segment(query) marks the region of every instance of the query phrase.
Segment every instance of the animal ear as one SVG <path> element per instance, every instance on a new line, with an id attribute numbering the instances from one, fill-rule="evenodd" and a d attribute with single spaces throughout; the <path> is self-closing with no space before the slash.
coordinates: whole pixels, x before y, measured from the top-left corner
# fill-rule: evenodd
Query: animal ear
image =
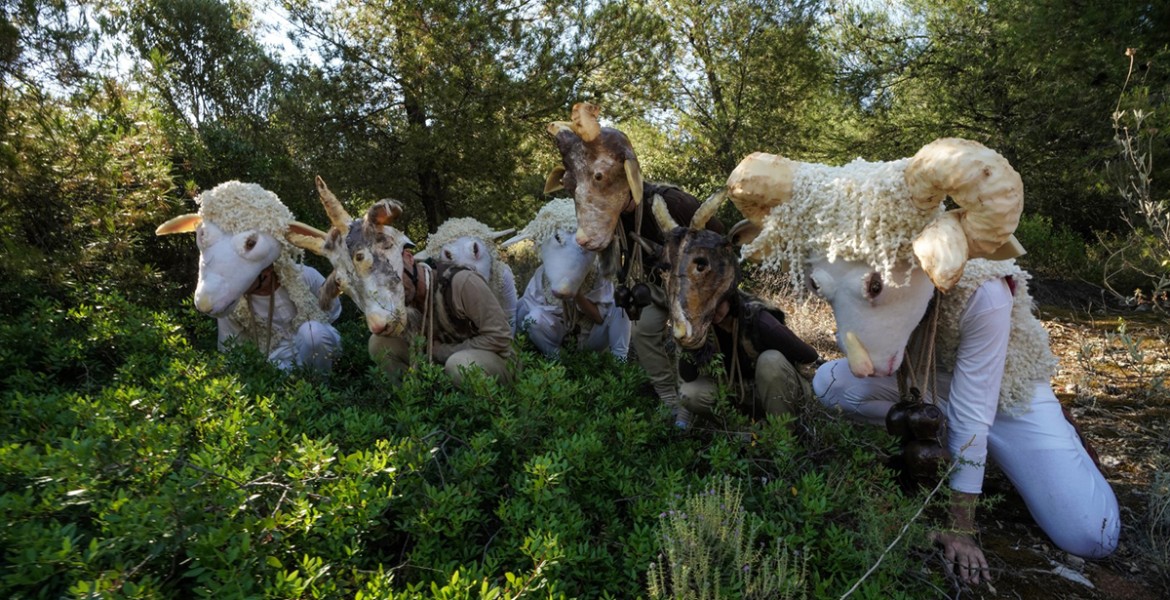
<path id="1" fill-rule="evenodd" d="M 626 159 L 624 163 L 624 168 L 635 206 L 641 203 L 643 196 L 643 188 L 644 188 L 642 175 L 640 169 L 640 164 L 636 158 L 631 157 Z"/>
<path id="2" fill-rule="evenodd" d="M 380 226 L 391 226 L 398 217 L 402 214 L 403 210 L 401 205 L 398 201 L 391 199 L 382 199 L 373 205 L 367 212 L 366 217 L 366 221 Z"/>
<path id="3" fill-rule="evenodd" d="M 202 222 L 202 217 L 198 214 L 186 214 L 171 219 L 160 225 L 155 232 L 158 236 L 179 233 L 189 233 L 194 231 Z"/>
<path id="4" fill-rule="evenodd" d="M 743 219 L 734 225 L 727 236 L 733 246 L 742 246 L 752 242 L 762 231 L 762 226 L 747 219 Z"/>
<path id="5" fill-rule="evenodd" d="M 566 169 L 562 166 L 557 166 L 548 175 L 545 183 L 543 193 L 547 195 L 555 192 L 564 189 L 562 179 L 566 171 Z"/>
<path id="6" fill-rule="evenodd" d="M 318 292 L 318 304 L 320 309 L 324 311 L 329 311 L 334 300 L 339 297 L 342 291 L 341 286 L 338 280 L 336 270 L 328 276 Z"/>
<path id="7" fill-rule="evenodd" d="M 318 255 L 324 255 L 324 247 L 325 243 L 328 238 L 328 234 L 304 223 L 294 221 L 289 224 L 285 234 L 286 239 L 295 246 L 309 251 Z"/>
<path id="8" fill-rule="evenodd" d="M 546 128 L 547 132 L 553 137 L 556 138 L 558 134 L 564 131 L 572 133 L 573 131 L 571 123 L 566 121 L 553 121 L 548 124 Z"/>

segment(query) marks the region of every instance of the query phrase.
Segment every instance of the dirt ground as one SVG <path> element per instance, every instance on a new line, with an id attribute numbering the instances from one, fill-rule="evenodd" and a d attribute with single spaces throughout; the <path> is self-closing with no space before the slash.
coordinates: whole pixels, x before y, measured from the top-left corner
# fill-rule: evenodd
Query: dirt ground
<path id="1" fill-rule="evenodd" d="M 1123 528 L 1119 550 L 1106 559 L 1086 561 L 1055 548 L 1034 521 L 1007 479 L 993 467 L 988 468 L 984 495 L 999 499 L 993 510 L 980 514 L 981 542 L 993 569 L 994 583 L 974 588 L 955 585 L 949 590 L 939 590 L 939 597 L 969 598 L 1170 600 L 1170 527 L 1161 530 L 1159 537 L 1151 538 L 1150 506 L 1159 506 L 1170 512 L 1170 490 L 1155 496 L 1150 488 L 1156 474 L 1170 472 L 1170 313 L 1150 306 L 1132 308 L 1111 301 L 1093 286 L 1060 282 L 1033 281 L 1031 288 L 1061 367 L 1053 387 L 1097 452 L 1105 474 L 1120 502 Z M 794 329 L 802 335 L 802 320 L 823 339 L 808 340 L 819 348 L 834 345 L 823 324 L 833 322 L 827 307 L 818 301 L 801 306 L 784 305 Z M 941 555 L 936 552 L 927 562 L 941 569 Z M 1170 513 L 1163 512 L 1163 523 L 1170 521 Z"/>

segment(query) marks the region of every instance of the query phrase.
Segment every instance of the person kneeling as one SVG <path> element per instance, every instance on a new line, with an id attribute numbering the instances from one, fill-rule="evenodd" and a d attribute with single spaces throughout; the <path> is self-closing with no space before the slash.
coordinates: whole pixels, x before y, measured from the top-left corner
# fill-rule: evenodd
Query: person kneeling
<path id="1" fill-rule="evenodd" d="M 678 370 L 680 374 L 679 400 L 681 407 L 675 419 L 676 427 L 687 428 L 694 416 L 710 417 L 717 397 L 718 383 L 711 373 L 712 361 L 717 352 L 722 356 L 722 369 L 737 394 L 738 407 L 753 418 L 789 414 L 798 402 L 812 399 L 811 385 L 797 370 L 796 363 L 814 363 L 818 358 L 818 352 L 802 340 L 785 325 L 783 312 L 747 295 L 737 291 L 730 297 L 721 301 L 716 309 L 713 325 L 714 336 L 710 336 L 705 344 L 695 349 L 682 351 Z"/>
<path id="2" fill-rule="evenodd" d="M 426 338 L 431 360 L 443 366 L 457 388 L 462 386 L 465 368 L 475 367 L 505 383 L 510 383 L 512 379 L 508 364 L 513 355 L 511 328 L 505 312 L 484 278 L 474 270 L 439 262 L 434 267 L 422 262 L 416 262 L 410 251 L 403 251 L 403 284 L 408 306 L 419 311 L 423 320 L 421 331 Z M 396 378 L 410 365 L 410 340 L 404 337 L 373 336 L 369 340 L 369 353 L 382 368 Z"/>

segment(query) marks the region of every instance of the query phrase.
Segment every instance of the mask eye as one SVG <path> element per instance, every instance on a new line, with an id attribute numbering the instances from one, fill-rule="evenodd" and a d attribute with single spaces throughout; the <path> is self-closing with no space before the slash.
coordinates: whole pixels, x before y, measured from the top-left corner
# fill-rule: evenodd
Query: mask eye
<path id="1" fill-rule="evenodd" d="M 873 272 L 866 277 L 865 290 L 866 298 L 872 300 L 882 293 L 883 287 L 883 282 L 879 273 Z"/>
<path id="2" fill-rule="evenodd" d="M 364 252 L 358 251 L 360 252 L 355 253 L 353 258 L 355 262 L 360 263 L 366 261 L 366 256 Z"/>
<path id="3" fill-rule="evenodd" d="M 698 257 L 693 260 L 693 263 L 697 272 L 700 273 L 704 272 L 709 266 L 709 262 L 707 258 L 703 257 Z"/>
<path id="4" fill-rule="evenodd" d="M 560 232 L 559 231 L 554 234 L 555 241 L 559 244 L 563 244 L 564 243 Z"/>
<path id="5" fill-rule="evenodd" d="M 257 237 L 253 234 L 246 239 L 244 244 L 244 248 L 245 252 L 249 252 L 254 249 L 257 243 Z"/>
<path id="6" fill-rule="evenodd" d="M 806 279 L 806 284 L 809 290 L 816 294 L 820 294 L 820 285 L 817 281 L 815 277 L 810 274 Z"/>
<path id="7" fill-rule="evenodd" d="M 594 173 L 593 177 L 595 181 L 600 181 L 602 180 L 604 176 L 602 172 L 598 171 Z"/>
<path id="8" fill-rule="evenodd" d="M 449 250 L 444 250 L 443 254 L 444 254 L 445 259 L 449 261 L 454 259 L 453 258 L 453 253 Z"/>

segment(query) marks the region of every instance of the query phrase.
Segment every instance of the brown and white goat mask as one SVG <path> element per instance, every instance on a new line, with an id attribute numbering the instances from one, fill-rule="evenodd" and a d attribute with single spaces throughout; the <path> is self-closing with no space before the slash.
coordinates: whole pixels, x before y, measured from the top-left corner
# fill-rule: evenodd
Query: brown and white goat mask
<path id="1" fill-rule="evenodd" d="M 664 202 L 653 202 L 653 214 L 664 234 L 665 243 L 662 249 L 660 266 L 662 270 L 669 309 L 669 318 L 673 336 L 682 347 L 692 349 L 703 345 L 714 321 L 719 304 L 734 291 L 739 281 L 738 258 L 731 239 L 726 236 L 707 230 L 706 224 L 726 197 L 721 193 L 712 196 L 696 211 L 688 227 L 679 226 L 672 218 Z"/>
<path id="2" fill-rule="evenodd" d="M 564 189 L 574 196 L 578 225 L 576 241 L 586 250 L 599 251 L 607 247 L 612 240 L 621 212 L 630 206 L 639 204 L 642 200 L 643 188 L 640 166 L 631 143 L 624 133 L 616 129 L 601 126 L 598 122 L 599 107 L 588 103 L 578 103 L 573 106 L 571 122 L 559 121 L 548 124 L 547 131 L 553 136 L 563 163 L 549 174 L 544 190 L 546 194 Z"/>
<path id="3" fill-rule="evenodd" d="M 320 302 L 324 305 L 341 293 L 348 295 L 363 312 L 370 332 L 377 335 L 398 336 L 407 332 L 410 321 L 402 278 L 403 268 L 403 251 L 410 239 L 392 225 L 402 212 L 401 204 L 394 200 L 384 199 L 373 204 L 361 219 L 352 219 L 322 178 L 317 176 L 316 185 L 320 198 L 332 225 L 329 232 L 306 235 L 293 234 L 288 237 L 295 245 L 327 258 L 334 268 L 321 290 Z"/>

